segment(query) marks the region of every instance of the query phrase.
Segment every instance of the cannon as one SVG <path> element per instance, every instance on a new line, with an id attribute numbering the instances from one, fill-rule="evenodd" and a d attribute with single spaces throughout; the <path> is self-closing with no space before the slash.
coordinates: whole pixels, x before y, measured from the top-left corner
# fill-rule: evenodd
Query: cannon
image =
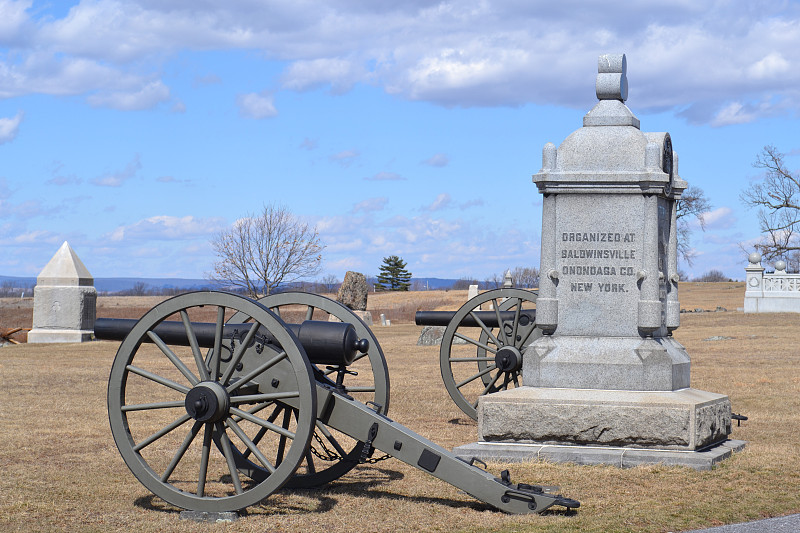
<path id="1" fill-rule="evenodd" d="M 477 404 L 481 396 L 521 385 L 521 373 L 524 353 L 528 345 L 542 335 L 542 331 L 536 327 L 536 292 L 512 288 L 502 288 L 484 292 L 466 302 L 458 311 L 418 311 L 415 316 L 415 324 L 426 326 L 446 326 L 441 343 L 439 360 L 442 379 L 449 394 L 458 407 L 471 418 L 477 420 Z M 478 310 L 491 304 L 492 311 Z"/>
<path id="2" fill-rule="evenodd" d="M 498 509 L 512 513 L 540 512 L 555 505 L 575 509 L 580 503 L 531 484 L 512 484 L 506 472 L 495 476 L 417 434 L 388 418 L 389 382 L 384 355 L 370 330 L 344 306 L 319 296 L 300 293 L 280 294 L 257 301 L 228 293 L 203 291 L 180 295 L 160 303 L 134 323 L 101 322 L 95 335 L 117 338 L 121 330 L 128 330 L 113 361 L 108 387 L 108 412 L 112 434 L 123 460 L 137 479 L 155 495 L 180 508 L 203 512 L 238 511 L 259 502 L 284 486 L 304 487 L 320 485 L 340 477 L 361 462 L 370 461 L 375 449 L 446 481 Z M 343 321 L 337 330 L 312 319 L 318 310 Z M 298 307 L 305 307 L 302 323 L 289 326 L 281 319 Z M 320 348 L 314 338 L 302 336 L 304 331 L 326 331 L 327 348 Z M 355 368 L 366 370 L 356 375 Z"/>

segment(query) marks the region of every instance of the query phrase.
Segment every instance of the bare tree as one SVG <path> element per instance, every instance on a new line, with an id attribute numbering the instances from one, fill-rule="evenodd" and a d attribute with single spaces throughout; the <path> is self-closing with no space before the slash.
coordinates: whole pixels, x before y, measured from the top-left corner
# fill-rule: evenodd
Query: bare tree
<path id="1" fill-rule="evenodd" d="M 317 284 L 319 287 L 319 292 L 329 293 L 333 293 L 337 291 L 341 283 L 337 277 L 333 274 L 327 274 L 321 278 L 321 279 Z"/>
<path id="2" fill-rule="evenodd" d="M 677 201 L 676 211 L 677 227 L 677 250 L 679 257 L 683 258 L 690 267 L 692 265 L 695 254 L 692 249 L 690 242 L 691 234 L 691 227 L 689 221 L 694 216 L 698 221 L 702 230 L 705 230 L 705 223 L 704 214 L 711 210 L 711 206 L 702 189 L 695 186 L 690 186 Z"/>
<path id="3" fill-rule="evenodd" d="M 470 285 L 477 285 L 478 281 L 471 277 L 467 276 L 461 278 L 454 282 L 450 288 L 452 290 L 468 290 Z"/>
<path id="4" fill-rule="evenodd" d="M 423 291 L 427 290 L 428 286 L 428 282 L 418 279 L 412 280 L 411 291 Z"/>
<path id="5" fill-rule="evenodd" d="M 800 272 L 800 250 L 795 250 L 786 255 L 784 259 L 787 264 L 787 272 L 795 273 Z"/>
<path id="6" fill-rule="evenodd" d="M 290 283 L 299 279 L 314 276 L 320 272 L 322 259 L 321 252 L 324 247 L 321 243 L 316 229 L 303 222 L 283 207 L 265 206 L 260 216 L 250 215 L 235 222 L 232 227 L 217 234 L 210 242 L 219 259 L 213 264 L 213 272 L 206 276 L 211 280 L 241 289 L 253 298 L 272 293 L 281 283 Z"/>
<path id="7" fill-rule="evenodd" d="M 517 266 L 511 272 L 511 278 L 515 288 L 534 288 L 538 287 L 539 281 L 539 269 L 535 267 L 525 267 Z"/>
<path id="8" fill-rule="evenodd" d="M 497 289 L 503 287 L 503 280 L 504 274 L 493 273 L 492 276 L 486 278 L 484 281 L 485 286 L 489 289 Z"/>
<path id="9" fill-rule="evenodd" d="M 729 277 L 725 276 L 720 270 L 713 269 L 698 277 L 692 281 L 699 282 L 721 282 L 732 281 Z"/>
<path id="10" fill-rule="evenodd" d="M 765 170 L 762 180 L 754 183 L 741 195 L 742 201 L 749 206 L 757 208 L 760 230 L 764 235 L 761 241 L 754 246 L 766 260 L 783 257 L 790 252 L 800 250 L 800 196 L 800 177 L 792 175 L 786 167 L 783 161 L 784 154 L 780 153 L 775 146 L 769 145 L 764 147 L 754 163 L 754 167 Z"/>

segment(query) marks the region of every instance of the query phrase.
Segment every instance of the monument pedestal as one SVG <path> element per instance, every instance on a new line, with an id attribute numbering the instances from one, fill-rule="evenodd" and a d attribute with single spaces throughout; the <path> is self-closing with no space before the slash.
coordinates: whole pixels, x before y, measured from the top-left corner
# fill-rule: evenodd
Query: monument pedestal
<path id="1" fill-rule="evenodd" d="M 78 343 L 93 341 L 93 330 L 52 329 L 46 329 L 41 328 L 33 330 L 28 333 L 28 343 Z"/>
<path id="2" fill-rule="evenodd" d="M 690 384 L 690 358 L 684 347 L 672 337 L 645 338 L 629 336 L 599 336 L 545 335 L 533 342 L 524 353 L 523 366 L 523 384 L 532 387 L 623 390 L 636 391 L 670 391 L 688 388 Z"/>
<path id="3" fill-rule="evenodd" d="M 731 430 L 731 406 L 727 396 L 689 388 L 675 391 L 638 391 L 521 387 L 480 397 L 478 408 L 478 438 L 482 441 L 505 441 L 565 445 L 584 445 L 695 451 L 726 440 Z"/>
<path id="4" fill-rule="evenodd" d="M 745 441 L 729 439 L 699 451 L 681 451 L 652 448 L 644 449 L 613 447 L 549 445 L 507 442 L 476 442 L 456 447 L 453 451 L 456 456 L 468 462 L 474 457 L 484 461 L 508 463 L 535 461 L 539 460 L 557 463 L 572 463 L 582 465 L 609 465 L 621 468 L 628 468 L 645 465 L 659 464 L 671 466 L 682 466 L 700 470 L 711 470 L 714 465 L 730 457 L 732 453 L 743 450 L 746 445 Z"/>

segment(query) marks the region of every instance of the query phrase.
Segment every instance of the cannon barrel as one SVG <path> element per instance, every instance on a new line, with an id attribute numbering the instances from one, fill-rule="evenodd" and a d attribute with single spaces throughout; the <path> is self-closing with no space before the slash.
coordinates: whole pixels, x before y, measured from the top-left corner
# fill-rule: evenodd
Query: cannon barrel
<path id="1" fill-rule="evenodd" d="M 416 325 L 427 326 L 448 326 L 453 319 L 456 313 L 455 311 L 417 311 L 415 315 L 415 321 Z M 497 313 L 494 311 L 476 311 L 464 317 L 460 325 L 463 327 L 480 327 L 474 316 L 476 316 L 486 326 L 492 328 L 498 327 Z M 536 309 L 523 309 L 520 313 L 520 324 L 525 325 L 535 322 Z M 500 317 L 503 322 L 515 320 L 516 311 L 500 311 Z"/>
<path id="2" fill-rule="evenodd" d="M 353 325 L 339 322 L 305 321 L 299 324 L 287 324 L 288 329 L 294 333 L 303 347 L 311 363 L 327 365 L 350 365 L 360 353 L 366 353 L 369 349 L 369 340 L 359 339 Z M 96 339 L 122 341 L 139 320 L 132 319 L 97 318 L 94 330 Z M 167 344 L 190 346 L 184 324 L 178 321 L 163 321 L 152 330 Z M 192 322 L 192 327 L 200 347 L 213 348 L 215 337 L 216 324 Z M 253 324 L 249 323 L 225 324 L 223 328 L 223 338 L 241 341 L 246 336 Z M 263 327 L 256 335 L 256 341 L 263 344 L 274 342 L 274 337 Z M 145 337 L 145 341 L 149 342 L 149 337 Z"/>

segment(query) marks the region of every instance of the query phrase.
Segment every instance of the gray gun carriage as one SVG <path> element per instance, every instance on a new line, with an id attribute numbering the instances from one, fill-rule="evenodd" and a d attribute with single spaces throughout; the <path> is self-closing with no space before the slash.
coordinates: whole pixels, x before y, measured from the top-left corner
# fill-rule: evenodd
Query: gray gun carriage
<path id="1" fill-rule="evenodd" d="M 112 433 L 123 460 L 137 479 L 154 494 L 177 507 L 200 512 L 237 511 L 258 503 L 283 487 L 316 487 L 339 478 L 360 463 L 371 462 L 376 449 L 458 487 L 478 499 L 508 513 L 538 513 L 555 505 L 577 509 L 579 502 L 553 493 L 553 488 L 511 482 L 506 470 L 498 478 L 479 466 L 480 461 L 465 461 L 387 417 L 390 386 L 385 358 L 373 333 L 355 314 L 337 302 L 311 293 L 282 293 L 256 301 L 224 292 L 202 291 L 180 295 L 158 304 L 139 320 L 98 319 L 94 330 L 97 339 L 122 340 L 112 366 L 108 387 L 108 411 Z M 327 321 L 329 314 L 340 322 Z"/>
<path id="2" fill-rule="evenodd" d="M 528 345 L 543 335 L 542 330 L 536 327 L 536 293 L 528 290 L 509 288 L 500 288 L 482 293 L 466 302 L 458 311 L 418 311 L 415 316 L 416 325 L 446 327 L 442 337 L 439 360 L 442 379 L 449 394 L 458 407 L 466 414 L 477 421 L 477 402 L 481 396 L 521 386 L 523 355 Z"/>

